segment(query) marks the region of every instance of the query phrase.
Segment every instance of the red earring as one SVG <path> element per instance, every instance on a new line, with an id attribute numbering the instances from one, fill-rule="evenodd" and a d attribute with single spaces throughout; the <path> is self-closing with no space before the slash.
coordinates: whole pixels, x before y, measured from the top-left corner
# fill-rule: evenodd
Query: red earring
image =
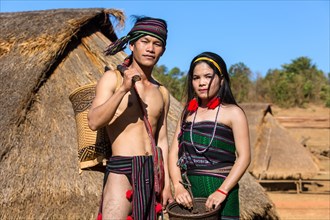
<path id="1" fill-rule="evenodd" d="M 196 98 L 193 98 L 189 103 L 187 109 L 187 110 L 191 112 L 195 112 L 198 108 L 198 102 Z"/>
<path id="2" fill-rule="evenodd" d="M 221 102 L 220 103 L 220 98 L 218 97 L 216 97 L 214 98 L 208 102 L 207 107 L 210 109 L 214 109 L 218 106 L 219 106 Z"/>

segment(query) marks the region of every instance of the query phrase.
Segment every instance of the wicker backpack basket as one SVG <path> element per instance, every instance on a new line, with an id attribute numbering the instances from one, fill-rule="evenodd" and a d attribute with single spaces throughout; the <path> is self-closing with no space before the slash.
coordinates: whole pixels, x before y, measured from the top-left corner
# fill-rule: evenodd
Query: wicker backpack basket
<path id="1" fill-rule="evenodd" d="M 95 96 L 95 90 L 96 84 L 95 83 L 91 84 L 85 85 L 74 90 L 69 96 L 75 114 L 76 126 L 77 130 L 78 148 L 78 154 L 80 174 L 82 170 L 87 170 L 104 171 L 106 163 L 107 158 L 109 158 L 111 154 L 111 144 L 106 131 L 106 128 L 102 128 L 96 131 L 91 130 L 88 125 L 87 115 L 90 108 L 93 100 Z"/>

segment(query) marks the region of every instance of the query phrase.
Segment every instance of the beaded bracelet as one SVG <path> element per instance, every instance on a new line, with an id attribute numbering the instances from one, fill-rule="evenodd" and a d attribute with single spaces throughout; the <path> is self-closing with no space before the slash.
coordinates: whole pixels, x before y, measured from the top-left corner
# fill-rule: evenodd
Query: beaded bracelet
<path id="1" fill-rule="evenodd" d="M 221 193 L 222 194 L 226 196 L 228 196 L 228 193 L 225 192 L 219 189 L 216 190 L 216 191 Z"/>

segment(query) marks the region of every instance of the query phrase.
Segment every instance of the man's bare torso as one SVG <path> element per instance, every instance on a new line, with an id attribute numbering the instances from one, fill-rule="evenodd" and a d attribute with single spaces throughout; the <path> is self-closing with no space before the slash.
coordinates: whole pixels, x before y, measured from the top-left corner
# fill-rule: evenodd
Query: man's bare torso
<path id="1" fill-rule="evenodd" d="M 152 151 L 150 141 L 143 119 L 143 114 L 140 108 L 136 94 L 133 88 L 123 98 L 116 112 L 114 117 L 109 124 L 107 128 L 112 146 L 112 155 L 128 156 L 147 155 L 152 155 Z M 157 85 L 151 84 L 147 86 L 142 86 L 142 82 L 138 82 L 136 86 L 143 103 L 143 107 L 146 108 L 147 116 L 152 128 L 154 135 L 157 130 L 158 119 L 163 115 L 164 102 L 161 93 Z"/>

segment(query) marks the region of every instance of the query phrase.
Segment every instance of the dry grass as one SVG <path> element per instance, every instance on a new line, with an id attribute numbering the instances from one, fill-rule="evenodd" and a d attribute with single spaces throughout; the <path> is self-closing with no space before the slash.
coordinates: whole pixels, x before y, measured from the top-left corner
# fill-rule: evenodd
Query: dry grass
<path id="1" fill-rule="evenodd" d="M 330 129 L 324 128 L 287 128 L 291 136 L 300 143 L 304 143 L 312 152 L 320 153 L 324 151 L 330 151 Z M 273 112 L 275 117 L 280 116 L 310 117 L 323 118 L 325 117 L 330 118 L 330 109 L 319 105 L 315 105 L 311 104 L 304 108 L 295 108 L 283 109 L 273 105 Z"/>

